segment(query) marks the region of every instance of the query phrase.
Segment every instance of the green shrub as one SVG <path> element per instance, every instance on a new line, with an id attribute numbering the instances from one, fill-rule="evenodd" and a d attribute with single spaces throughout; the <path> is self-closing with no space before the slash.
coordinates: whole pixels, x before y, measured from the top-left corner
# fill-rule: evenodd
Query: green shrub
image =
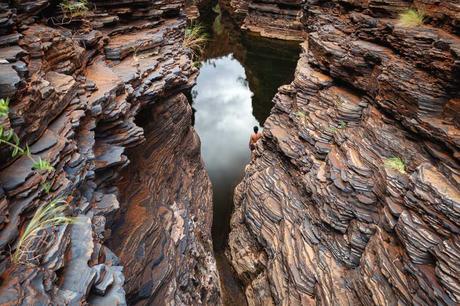
<path id="1" fill-rule="evenodd" d="M 185 35 L 183 43 L 183 47 L 192 50 L 192 55 L 193 59 L 197 58 L 203 53 L 205 45 L 208 40 L 207 35 L 205 32 L 204 27 L 199 24 L 193 24 L 187 27 L 185 31 Z"/>
<path id="2" fill-rule="evenodd" d="M 73 222 L 73 218 L 65 216 L 66 205 L 61 205 L 65 203 L 62 199 L 55 199 L 48 203 L 38 208 L 22 234 L 20 234 L 16 250 L 12 256 L 13 263 L 30 265 L 37 261 L 40 256 L 37 252 L 41 246 L 45 245 L 48 237 L 47 232 L 48 228 L 64 224 L 68 224 Z M 7 130 L 4 126 L 0 124 L 0 145 L 3 144 L 12 148 L 12 157 L 19 155 L 29 158 L 33 162 L 32 169 L 39 171 L 52 172 L 54 168 L 49 161 L 42 159 L 41 157 L 37 160 L 32 157 L 29 146 L 21 147 L 19 138 L 11 128 Z M 0 117 L 8 117 L 9 109 L 9 105 L 8 100 L 0 99 Z M 46 181 L 42 183 L 43 192 L 49 193 L 51 189 L 51 183 Z"/>
<path id="3" fill-rule="evenodd" d="M 403 12 L 399 14 L 399 20 L 398 24 L 407 27 L 414 27 L 422 25 L 424 21 L 425 17 L 424 13 L 420 11 L 412 9 L 410 9 Z"/>
<path id="4" fill-rule="evenodd" d="M 37 209 L 34 215 L 26 227 L 24 231 L 20 236 L 16 249 L 12 257 L 14 264 L 34 265 L 39 258 L 38 250 L 48 238 L 46 230 L 53 227 L 65 224 L 69 224 L 74 222 L 74 218 L 65 216 L 65 211 L 67 208 L 66 202 L 61 199 L 55 199 L 47 204 L 43 205 Z"/>
<path id="5" fill-rule="evenodd" d="M 8 115 L 9 109 L 9 100 L 7 99 L 0 99 L 0 117 L 6 117 Z"/>
<path id="6" fill-rule="evenodd" d="M 397 157 L 389 157 L 391 158 L 387 158 L 384 163 L 385 167 L 398 171 L 401 173 L 406 173 L 405 168 L 405 164 L 403 160 L 401 158 Z"/>
<path id="7" fill-rule="evenodd" d="M 65 15 L 67 15 L 71 17 L 81 17 L 86 15 L 89 10 L 88 4 L 88 0 L 80 0 L 76 1 L 72 0 L 63 0 L 59 5 Z"/>
<path id="8" fill-rule="evenodd" d="M 340 119 L 338 127 L 339 129 L 343 129 L 347 127 L 347 123 L 345 121 L 341 120 Z"/>

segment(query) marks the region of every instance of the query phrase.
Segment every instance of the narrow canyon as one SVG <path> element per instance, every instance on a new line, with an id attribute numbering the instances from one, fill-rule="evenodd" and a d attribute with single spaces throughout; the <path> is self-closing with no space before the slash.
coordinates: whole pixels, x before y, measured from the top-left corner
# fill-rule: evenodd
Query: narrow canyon
<path id="1" fill-rule="evenodd" d="M 460 0 L 257 0 L 5 0 L 0 3 L 0 305 L 460 305 Z M 262 135 L 251 152 L 247 145 L 254 125 L 260 127 Z"/>

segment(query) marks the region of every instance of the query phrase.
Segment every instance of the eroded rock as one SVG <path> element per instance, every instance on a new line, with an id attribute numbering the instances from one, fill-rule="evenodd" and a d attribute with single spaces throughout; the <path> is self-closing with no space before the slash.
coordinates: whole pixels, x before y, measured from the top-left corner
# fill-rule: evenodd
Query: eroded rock
<path id="1" fill-rule="evenodd" d="M 1 118 L 1 125 L 18 133 L 22 146 L 29 145 L 32 158 L 48 160 L 55 169 L 48 173 L 35 171 L 31 160 L 25 156 L 12 158 L 9 150 L 2 146 L 0 153 L 0 272 L 3 276 L 0 291 L 1 303 L 7 305 L 64 304 L 126 305 L 125 280 L 124 271 L 128 271 L 127 277 L 131 281 L 135 267 L 123 270 L 125 256 L 121 260 L 104 245 L 110 234 L 116 211 L 127 202 L 119 203 L 117 185 L 121 169 L 129 163 L 125 150 L 145 141 L 143 129 L 135 124 L 135 117 L 141 109 L 155 105 L 191 86 L 197 73 L 190 60 L 190 52 L 182 47 L 187 17 L 183 13 L 184 1 L 151 0 L 140 3 L 121 1 L 88 1 L 89 11 L 83 16 L 75 16 L 68 21 L 61 8 L 48 1 L 18 1 L 0 4 L 0 98 L 11 97 L 9 117 Z M 153 273 L 150 280 L 172 288 L 179 287 L 176 282 L 193 283 L 196 288 L 210 291 L 209 296 L 200 291 L 189 293 L 182 287 L 183 297 L 177 297 L 177 301 L 200 300 L 220 304 L 218 283 L 211 251 L 209 219 L 197 220 L 207 216 L 202 212 L 210 210 L 210 197 L 206 197 L 198 204 L 189 202 L 189 193 L 209 192 L 209 182 L 202 168 L 197 137 L 193 132 L 188 114 L 179 129 L 191 136 L 195 146 L 192 151 L 182 148 L 191 166 L 201 170 L 197 190 L 184 188 L 176 200 L 180 205 L 178 219 L 182 220 L 185 229 L 170 224 L 168 228 L 175 228 L 171 244 L 160 252 L 144 259 L 145 268 L 156 263 L 152 260 L 165 253 L 176 253 L 173 267 L 180 267 L 180 277 L 157 278 Z M 76 217 L 76 223 L 47 230 L 47 241 L 33 251 L 33 265 L 26 267 L 12 263 L 8 252 L 14 252 L 19 237 L 38 207 L 60 196 L 65 200 L 69 213 Z M 134 282 L 127 287 L 129 294 L 137 290 L 147 292 L 146 300 L 162 298 L 153 291 L 147 291 Z M 156 206 L 150 213 L 161 214 L 161 208 Z M 163 128 L 158 120 L 158 129 L 167 134 Z M 176 117 L 185 114 L 179 108 Z M 200 225 L 190 229 L 194 221 Z M 112 238 L 119 239 L 115 231 Z"/>
<path id="2" fill-rule="evenodd" d="M 111 243 L 114 250 L 119 256 L 125 268 L 126 283 L 125 287 L 130 301 L 134 304 L 153 305 L 167 303 L 182 305 L 214 305 L 220 303 L 219 280 L 214 261 L 210 233 L 200 230 L 211 226 L 212 212 L 205 203 L 210 203 L 212 196 L 211 184 L 200 158 L 200 144 L 198 136 L 191 126 L 191 109 L 184 95 L 179 95 L 156 104 L 145 114 L 147 141 L 138 148 L 133 149 L 130 155 L 132 163 L 123 174 L 123 178 L 119 185 L 121 192 L 122 213 L 118 221 L 119 225 Z"/>
<path id="3" fill-rule="evenodd" d="M 227 255 L 244 284 L 249 305 L 361 305 L 434 305 L 451 305 L 459 303 L 457 269 L 453 263 L 458 255 L 457 241 L 460 222 L 458 218 L 459 190 L 459 130 L 455 117 L 448 113 L 460 111 L 455 101 L 458 97 L 458 56 L 456 52 L 460 39 L 454 32 L 455 17 L 445 12 L 445 5 L 415 1 L 415 5 L 427 8 L 427 24 L 413 28 L 402 27 L 394 18 L 409 5 L 403 1 L 347 1 L 351 6 L 323 1 L 309 1 L 305 6 L 305 24 L 309 33 L 292 83 L 281 87 L 273 100 L 276 104 L 265 124 L 262 138 L 257 147 L 254 160 L 246 169 L 245 177 L 235 192 L 235 211 L 233 215 Z M 438 28 L 429 23 L 441 15 L 445 18 Z M 390 163 L 396 159 L 405 169 L 401 171 Z"/>

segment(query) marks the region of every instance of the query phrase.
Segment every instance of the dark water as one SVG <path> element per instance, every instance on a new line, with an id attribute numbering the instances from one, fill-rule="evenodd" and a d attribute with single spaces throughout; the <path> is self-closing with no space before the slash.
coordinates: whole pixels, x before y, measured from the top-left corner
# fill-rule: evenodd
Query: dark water
<path id="1" fill-rule="evenodd" d="M 215 1 L 210 7 L 201 9 L 201 24 L 206 27 L 209 37 L 196 86 L 192 89 L 193 105 L 195 111 L 195 127 L 202 141 L 202 155 L 213 185 L 214 205 L 213 241 L 216 252 L 225 249 L 229 228 L 229 222 L 233 205 L 233 190 L 242 178 L 245 165 L 249 162 L 250 154 L 248 146 L 250 134 L 254 125 L 261 127 L 268 116 L 273 105 L 272 100 L 279 86 L 290 83 L 293 79 L 294 72 L 300 49 L 298 44 L 284 41 L 270 40 L 242 33 L 224 9 Z"/>
<path id="2" fill-rule="evenodd" d="M 226 246 L 230 227 L 230 220 L 233 207 L 233 190 L 242 179 L 245 165 L 250 161 L 249 140 L 254 125 L 261 127 L 268 116 L 273 105 L 272 100 L 279 86 L 290 83 L 293 79 L 296 64 L 300 50 L 298 44 L 282 41 L 270 40 L 242 33 L 230 17 L 223 9 L 225 0 L 219 6 L 215 0 L 210 7 L 201 9 L 201 23 L 208 30 L 210 40 L 206 48 L 196 86 L 192 89 L 193 105 L 195 111 L 195 126 L 202 143 L 202 155 L 213 186 L 213 202 L 214 206 L 212 234 L 215 252 L 223 289 L 224 301 L 225 305 L 242 305 L 246 303 L 240 286 L 232 276 L 231 268 L 223 253 Z"/>

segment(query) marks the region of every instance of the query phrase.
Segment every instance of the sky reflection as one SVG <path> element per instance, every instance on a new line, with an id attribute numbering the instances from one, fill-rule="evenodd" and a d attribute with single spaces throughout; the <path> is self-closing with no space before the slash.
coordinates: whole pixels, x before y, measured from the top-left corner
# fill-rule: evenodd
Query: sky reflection
<path id="1" fill-rule="evenodd" d="M 202 154 L 208 171 L 211 177 L 224 176 L 229 179 L 238 179 L 245 164 L 249 161 L 250 153 L 248 147 L 248 142 L 253 126 L 258 124 L 252 113 L 252 93 L 247 85 L 245 72 L 243 66 L 231 55 L 206 61 L 201 68 L 197 83 L 193 90 L 194 102 L 193 106 L 196 110 L 195 117 L 195 127 L 202 141 Z"/>
<path id="2" fill-rule="evenodd" d="M 243 66 L 231 55 L 205 61 L 200 69 L 200 73 L 195 86 L 192 91 L 193 101 L 193 106 L 195 110 L 195 127 L 201 139 L 201 149 L 203 158 L 213 186 L 214 220 L 213 229 L 214 245 L 215 249 L 221 249 L 225 244 L 226 234 L 232 208 L 233 190 L 242 178 L 245 165 L 250 161 L 250 153 L 248 145 L 250 135 L 254 125 L 259 125 L 253 115 L 252 106 L 252 92 L 250 91 Z"/>

